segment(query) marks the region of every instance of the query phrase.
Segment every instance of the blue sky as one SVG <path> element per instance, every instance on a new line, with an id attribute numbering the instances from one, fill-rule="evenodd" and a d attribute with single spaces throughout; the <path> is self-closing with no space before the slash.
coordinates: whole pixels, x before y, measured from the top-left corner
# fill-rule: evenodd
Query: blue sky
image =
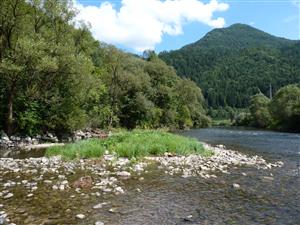
<path id="1" fill-rule="evenodd" d="M 109 42 L 125 50 L 135 52 L 140 52 L 145 48 L 153 48 L 158 52 L 165 50 L 172 50 L 180 48 L 185 45 L 197 41 L 208 32 L 216 27 L 224 26 L 226 27 L 235 23 L 243 23 L 248 24 L 269 33 L 274 35 L 291 39 L 300 39 L 300 0 L 230 0 L 226 1 L 218 1 L 218 3 L 226 3 L 230 7 L 219 6 L 212 10 L 212 18 L 208 18 L 212 21 L 220 16 L 225 22 L 223 25 L 221 20 L 215 25 L 209 25 L 211 22 L 206 22 L 208 17 L 204 19 L 202 18 L 190 18 L 182 12 L 182 17 L 186 19 L 178 27 L 175 19 L 171 23 L 169 16 L 166 20 L 166 25 L 171 25 L 171 32 L 168 29 L 162 30 L 161 35 L 154 25 L 147 24 L 148 19 L 144 21 L 144 26 L 137 24 L 133 25 L 129 22 L 122 25 L 121 27 L 117 26 L 112 30 L 108 27 L 100 27 L 96 29 L 92 29 L 94 36 L 102 41 Z M 142 12 L 141 6 L 135 8 L 132 6 L 126 8 L 121 4 L 121 0 L 106 1 L 109 2 L 108 7 L 99 9 L 100 5 L 105 1 L 101 0 L 77 0 L 77 3 L 81 4 L 82 11 L 87 11 L 79 18 L 89 21 L 92 27 L 97 26 L 102 22 L 97 20 L 105 20 L 104 23 L 109 23 L 110 18 L 115 18 L 112 16 L 102 17 L 96 17 L 96 15 L 103 14 L 107 15 L 106 11 L 110 11 L 112 15 L 119 13 L 120 8 L 123 7 L 122 11 L 129 11 L 135 20 L 134 10 Z M 130 34 L 134 37 L 127 35 L 122 36 L 122 30 L 131 29 L 135 27 Z M 169 6 L 166 6 L 163 12 L 172 16 L 172 12 L 168 12 Z M 127 20 L 126 13 L 119 17 Z M 88 10 L 88 6 L 95 6 L 94 10 Z M 103 37 L 103 33 L 110 33 L 110 35 Z M 136 20 L 142 20 L 143 16 L 139 16 Z M 140 5 L 143 0 L 136 0 Z M 203 14 L 201 7 L 200 5 L 199 12 Z M 202 3 L 207 3 L 210 1 L 202 1 Z M 159 1 L 157 0 L 145 0 L 148 1 Z M 125 0 L 131 2 L 135 0 Z M 198 0 L 189 0 L 193 2 Z M 146 29 L 149 25 L 149 30 Z M 115 23 L 118 24 L 117 20 Z"/>

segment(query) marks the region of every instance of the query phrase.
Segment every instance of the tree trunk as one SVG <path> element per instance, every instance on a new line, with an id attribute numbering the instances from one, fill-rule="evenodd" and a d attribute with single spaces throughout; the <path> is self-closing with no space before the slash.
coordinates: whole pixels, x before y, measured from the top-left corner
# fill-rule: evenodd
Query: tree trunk
<path id="1" fill-rule="evenodd" d="M 8 96 L 8 103 L 7 108 L 8 106 L 7 117 L 7 134 L 10 135 L 12 134 L 13 130 L 13 108 L 14 92 L 14 88 L 11 88 L 11 89 Z"/>

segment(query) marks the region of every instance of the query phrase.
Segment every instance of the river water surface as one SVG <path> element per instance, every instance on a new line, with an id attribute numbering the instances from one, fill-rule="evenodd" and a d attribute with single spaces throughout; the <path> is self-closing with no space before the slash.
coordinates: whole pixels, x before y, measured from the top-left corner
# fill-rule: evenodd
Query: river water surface
<path id="1" fill-rule="evenodd" d="M 231 128 L 210 128 L 180 132 L 181 135 L 189 136 L 214 145 L 222 144 L 229 148 L 252 155 L 262 155 L 268 162 L 274 162 L 279 160 L 284 162 L 284 166 L 280 168 L 274 168 L 270 170 L 259 170 L 252 167 L 231 168 L 230 174 L 217 174 L 217 179 L 204 179 L 200 177 L 183 178 L 178 175 L 171 176 L 156 168 L 149 169 L 149 173 L 143 175 L 145 179 L 141 181 L 133 178 L 124 181 L 125 194 L 116 196 L 107 196 L 101 201 L 109 201 L 111 205 L 96 212 L 91 209 L 97 200 L 88 199 L 79 203 L 60 195 L 55 204 L 68 204 L 72 205 L 81 204 L 80 210 L 89 217 L 81 224 L 92 224 L 96 221 L 101 221 L 105 224 L 117 224 L 140 225 L 151 224 L 155 225 L 188 224 L 300 224 L 300 134 L 294 134 Z M 232 187 L 233 182 L 239 184 L 241 188 L 237 190 Z M 63 216 L 62 212 L 57 212 L 59 216 Z M 110 207 L 114 209 L 109 211 Z"/>
<path id="2" fill-rule="evenodd" d="M 121 211 L 112 218 L 111 214 L 104 213 L 100 215 L 104 220 L 117 224 L 300 224 L 300 135 L 296 134 L 229 128 L 210 128 L 180 132 L 181 135 L 189 136 L 214 145 L 222 144 L 229 148 L 249 154 L 262 155 L 267 161 L 272 162 L 279 160 L 285 162 L 283 167 L 265 171 L 249 167 L 233 169 L 230 174 L 218 174 L 218 179 L 206 180 L 197 177 L 185 178 L 178 176 L 169 176 L 155 170 L 146 177 L 144 182 L 139 183 L 131 181 L 127 184 L 128 194 L 115 199 L 115 203 L 121 207 Z M 233 183 L 238 183 L 242 187 L 239 191 L 232 188 Z M 141 194 L 135 191 L 136 186 L 142 189 Z"/>

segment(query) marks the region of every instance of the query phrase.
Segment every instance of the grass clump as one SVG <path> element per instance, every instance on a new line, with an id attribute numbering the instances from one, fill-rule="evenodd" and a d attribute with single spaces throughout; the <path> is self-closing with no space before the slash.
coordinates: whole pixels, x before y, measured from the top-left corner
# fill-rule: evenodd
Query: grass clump
<path id="1" fill-rule="evenodd" d="M 200 154 L 204 156 L 208 156 L 212 154 L 212 152 L 205 149 L 202 144 L 195 139 L 181 136 L 161 131 L 155 131 L 135 130 L 130 132 L 126 131 L 119 132 L 108 138 L 103 140 L 95 139 L 86 140 L 60 147 L 49 148 L 47 151 L 47 156 L 62 155 L 62 157 L 67 159 L 84 158 L 97 158 L 103 155 L 106 150 L 117 153 L 116 154 L 120 157 L 134 158 L 155 155 L 162 155 L 167 152 L 170 153 L 175 153 L 179 155 Z"/>
<path id="2" fill-rule="evenodd" d="M 46 156 L 55 156 L 60 155 L 64 159 L 73 160 L 71 159 L 90 158 L 98 158 L 102 156 L 106 150 L 102 140 L 98 139 L 88 139 L 90 140 L 85 140 L 69 144 L 67 144 L 63 146 L 57 146 L 48 148 L 46 152 Z"/>

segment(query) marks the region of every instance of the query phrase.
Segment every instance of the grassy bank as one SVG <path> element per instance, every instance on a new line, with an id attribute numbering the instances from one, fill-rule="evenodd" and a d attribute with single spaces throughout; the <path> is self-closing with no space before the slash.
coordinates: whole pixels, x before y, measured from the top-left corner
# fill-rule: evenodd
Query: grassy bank
<path id="1" fill-rule="evenodd" d="M 97 139 L 90 139 L 58 147 L 51 147 L 46 151 L 46 155 L 49 156 L 61 155 L 65 159 L 69 160 L 83 158 L 97 158 L 102 156 L 107 149 L 110 152 L 115 152 L 120 157 L 126 157 L 130 158 L 135 157 L 140 157 L 154 155 L 162 155 L 167 152 L 170 153 L 175 153 L 179 155 L 200 154 L 204 156 L 208 156 L 212 154 L 210 151 L 204 149 L 204 146 L 195 139 L 185 137 L 161 131 L 148 131 L 136 130 L 131 132 L 125 131 L 119 132 L 108 138 L 103 140 Z"/>

